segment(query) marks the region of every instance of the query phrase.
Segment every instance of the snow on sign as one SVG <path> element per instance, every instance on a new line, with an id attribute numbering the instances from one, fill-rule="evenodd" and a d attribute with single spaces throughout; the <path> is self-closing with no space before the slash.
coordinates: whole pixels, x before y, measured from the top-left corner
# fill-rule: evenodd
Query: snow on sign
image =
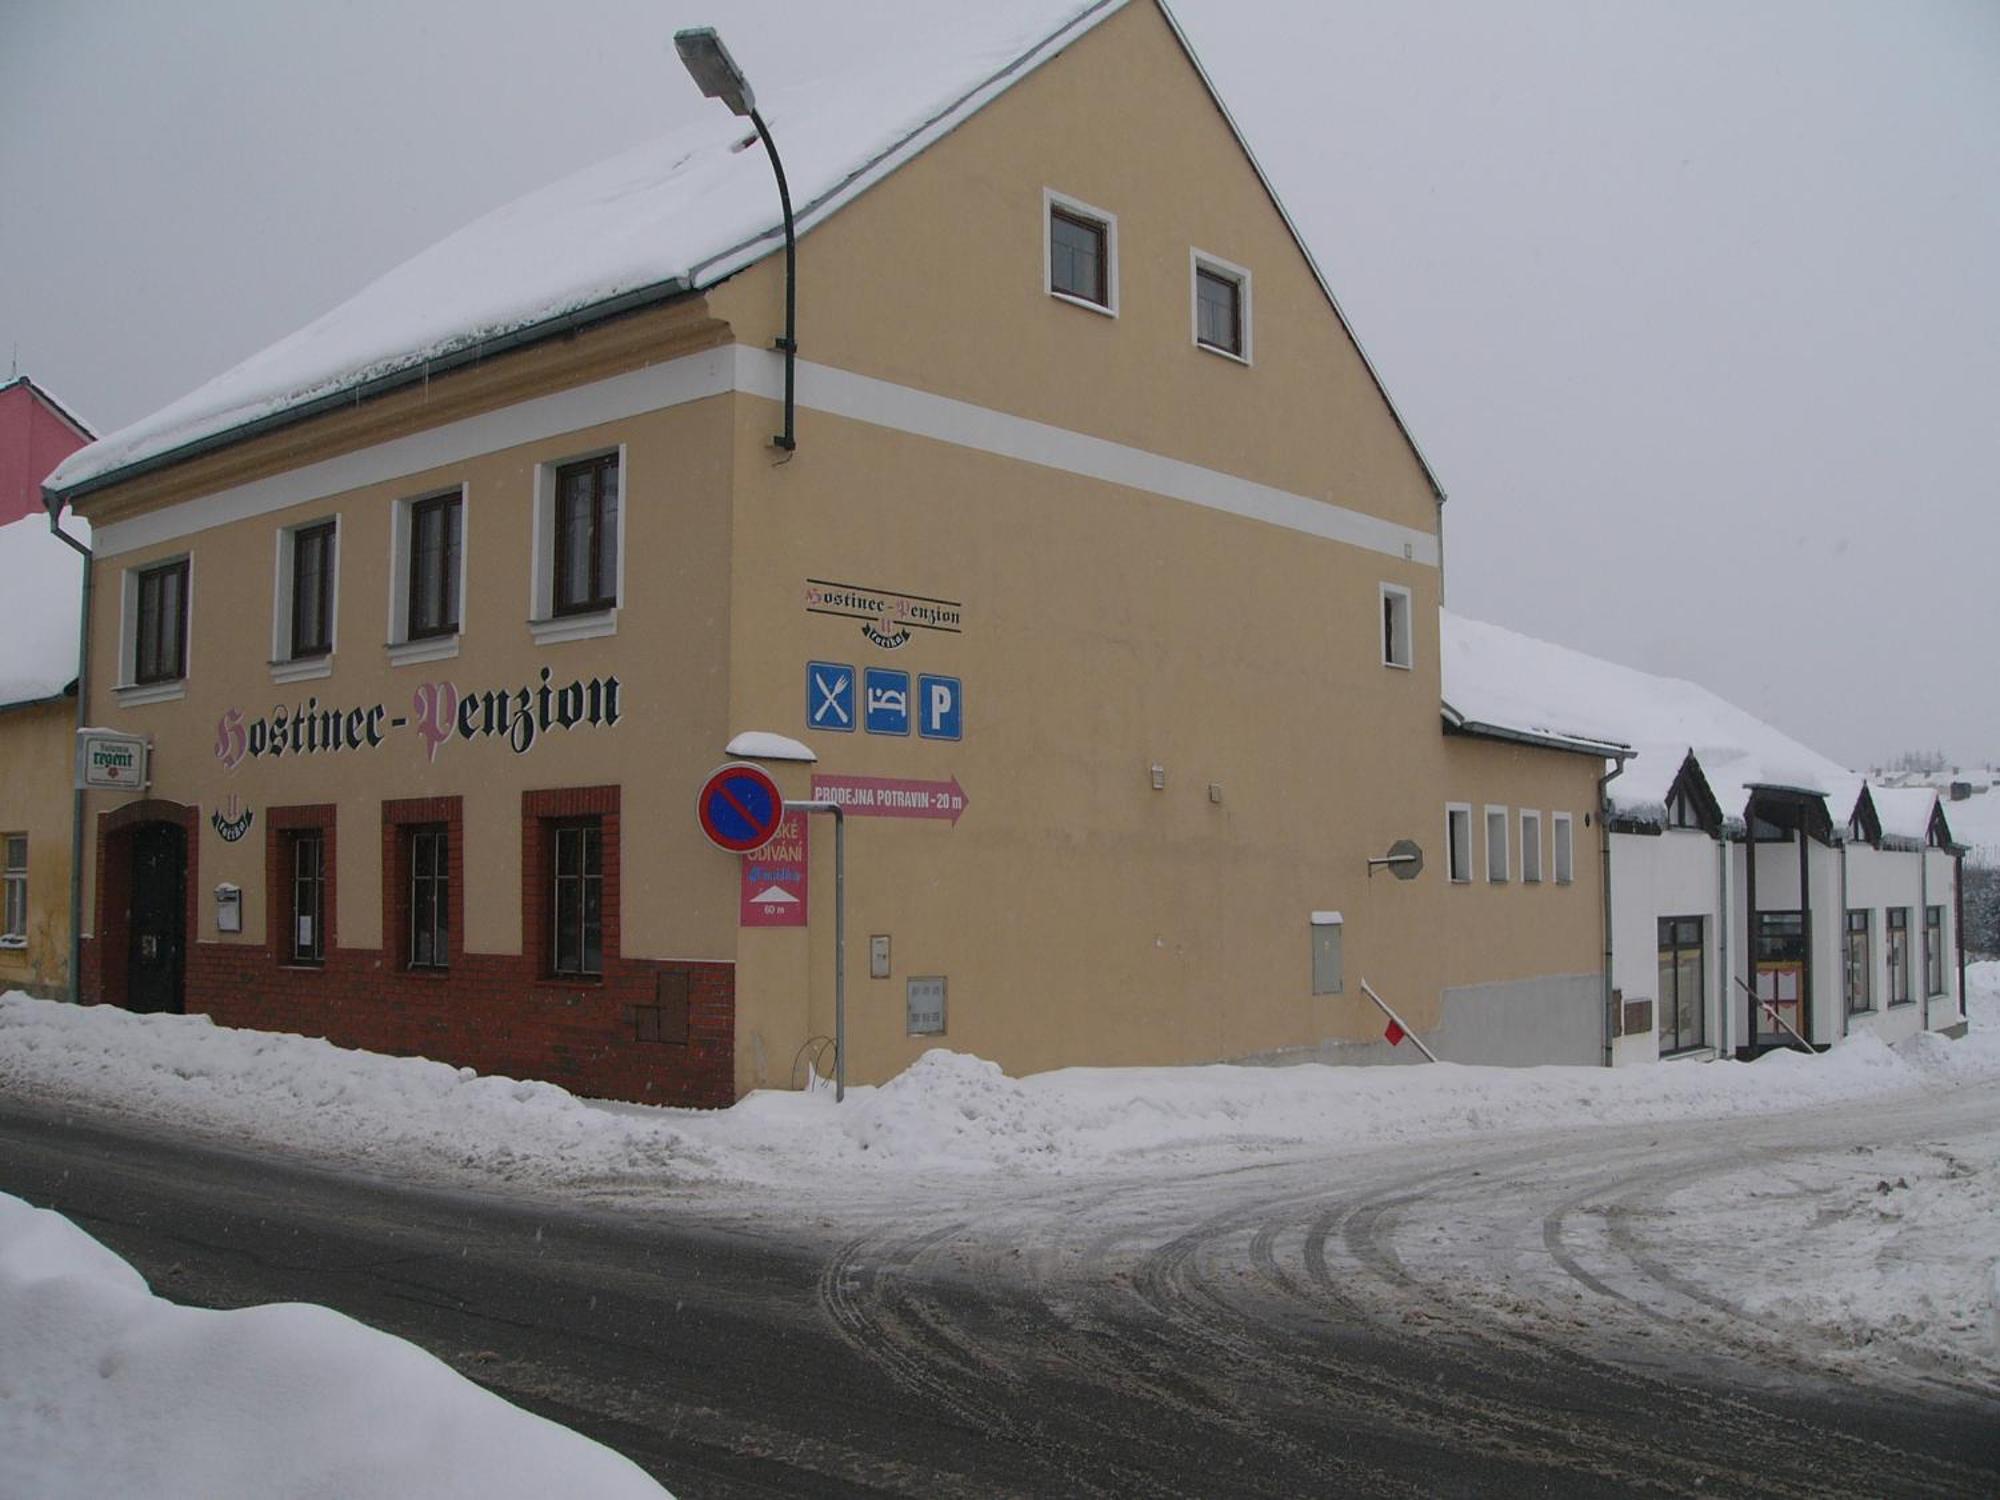
<path id="1" fill-rule="evenodd" d="M 698 823 L 712 843 L 730 853 L 747 854 L 761 849 L 775 837 L 784 815 L 783 800 L 774 781 L 760 766 L 739 762 L 721 765 L 705 780 L 697 801 Z"/>
<path id="2" fill-rule="evenodd" d="M 970 801 L 954 776 L 949 782 L 857 776 L 814 775 L 812 786 L 812 800 L 836 803 L 848 815 L 943 820 L 955 825 Z"/>
<path id="3" fill-rule="evenodd" d="M 773 839 L 757 852 L 742 856 L 739 926 L 750 928 L 799 927 L 808 926 L 808 827 L 805 813 L 787 813 Z"/>

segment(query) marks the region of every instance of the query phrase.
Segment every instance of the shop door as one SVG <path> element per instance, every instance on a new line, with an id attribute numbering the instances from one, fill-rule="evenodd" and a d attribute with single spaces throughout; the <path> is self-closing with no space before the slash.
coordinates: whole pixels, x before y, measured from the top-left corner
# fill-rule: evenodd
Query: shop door
<path id="1" fill-rule="evenodd" d="M 183 976 L 185 917 L 185 830 L 171 823 L 145 823 L 133 830 L 127 997 L 127 1008 L 141 1012 L 180 1012 L 184 1009 Z"/>
<path id="2" fill-rule="evenodd" d="M 1764 1046 L 1789 1046 L 1808 1035 L 1805 1011 L 1807 942 L 1802 912 L 1759 912 L 1755 969 L 1757 998 L 1762 1003 L 1754 1007 L 1753 1026 L 1757 1044 Z"/>

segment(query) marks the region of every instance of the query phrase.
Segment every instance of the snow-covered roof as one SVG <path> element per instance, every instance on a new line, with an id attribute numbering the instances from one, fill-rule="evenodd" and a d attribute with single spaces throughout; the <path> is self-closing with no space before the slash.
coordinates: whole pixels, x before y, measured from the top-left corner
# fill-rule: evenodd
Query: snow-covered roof
<path id="1" fill-rule="evenodd" d="M 1835 822 L 1845 822 L 1858 797 L 1863 778 L 1696 684 L 1643 672 L 1487 623 L 1440 611 L 1443 694 L 1449 708 L 1465 720 L 1543 737 L 1628 744 L 1634 757 L 1608 789 L 1615 814 L 1640 820 L 1657 821 L 1687 754 L 1693 752 L 1727 820 L 1740 824 L 1752 787 L 1783 787 L 1821 794 Z"/>
<path id="2" fill-rule="evenodd" d="M 1936 789 L 1928 787 L 1910 787 L 1898 788 L 1870 786 L 1870 795 L 1884 840 L 1917 849 L 1927 844 L 1932 819 L 1939 801 Z"/>
<path id="3" fill-rule="evenodd" d="M 325 315 L 161 410 L 78 451 L 57 468 L 48 485 L 64 492 L 167 454 L 479 346 L 612 304 L 706 288 L 781 246 L 782 225 L 770 167 L 749 123 L 716 106 L 689 127 L 595 165 L 495 210 L 389 272 Z M 840 71 L 809 86 L 760 93 L 760 109 L 783 155 L 799 230 L 806 231 L 934 142 L 1125 4 L 1129 0 L 992 0 L 941 25 L 932 40 L 898 38 L 892 63 Z"/>
<path id="4" fill-rule="evenodd" d="M 61 695 L 77 677 L 80 601 L 83 573 L 81 556 L 50 533 L 46 515 L 33 514 L 0 526 L 0 642 L 0 708 L 41 701 Z M 87 546 L 90 539 L 88 523 L 65 515 L 63 529 Z"/>

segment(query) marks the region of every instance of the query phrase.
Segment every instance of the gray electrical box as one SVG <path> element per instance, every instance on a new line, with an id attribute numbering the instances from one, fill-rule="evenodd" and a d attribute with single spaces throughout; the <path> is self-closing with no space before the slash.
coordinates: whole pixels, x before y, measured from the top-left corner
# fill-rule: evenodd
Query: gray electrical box
<path id="1" fill-rule="evenodd" d="M 1339 912 L 1314 912 L 1312 916 L 1311 934 L 1312 940 L 1312 993 L 1317 996 L 1343 993 L 1342 950 L 1343 918 Z"/>
<path id="2" fill-rule="evenodd" d="M 946 994 L 947 982 L 945 976 L 912 976 L 906 980 L 907 1035 L 943 1035 L 946 1030 Z"/>

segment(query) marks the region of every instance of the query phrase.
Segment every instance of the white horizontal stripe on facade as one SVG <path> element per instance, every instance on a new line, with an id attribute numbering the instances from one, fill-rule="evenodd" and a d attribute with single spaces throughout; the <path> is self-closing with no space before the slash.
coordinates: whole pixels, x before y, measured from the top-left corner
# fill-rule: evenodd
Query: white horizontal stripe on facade
<path id="1" fill-rule="evenodd" d="M 1438 560 L 1437 536 L 1356 511 L 1137 448 L 827 366 L 799 362 L 797 403 L 804 407 L 964 447 L 1104 481 L 1333 540 L 1434 567 Z M 736 389 L 776 400 L 782 400 L 782 356 L 738 344 Z"/>
<path id="2" fill-rule="evenodd" d="M 782 400 L 783 358 L 774 352 L 734 344 L 537 398 L 98 528 L 94 552 L 107 558 L 379 483 L 385 483 L 516 446 L 734 391 Z M 1315 499 L 1122 444 L 828 366 L 799 362 L 797 404 L 824 413 L 1118 485 L 1435 567 L 1438 563 L 1437 535 Z"/>

